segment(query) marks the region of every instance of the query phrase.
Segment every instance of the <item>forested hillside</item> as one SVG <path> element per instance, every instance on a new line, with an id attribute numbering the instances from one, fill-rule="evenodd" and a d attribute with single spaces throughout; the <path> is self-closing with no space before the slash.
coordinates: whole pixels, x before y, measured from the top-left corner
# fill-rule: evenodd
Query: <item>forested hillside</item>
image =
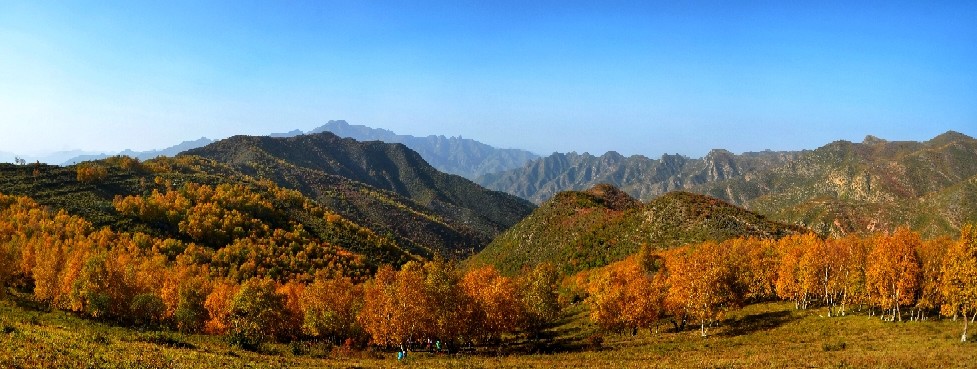
<path id="1" fill-rule="evenodd" d="M 214 159 L 252 176 L 269 179 L 284 187 L 296 189 L 325 204 L 339 200 L 362 203 L 362 193 L 367 192 L 371 196 L 403 204 L 401 211 L 427 215 L 430 221 L 437 224 L 420 230 L 403 229 L 417 239 L 446 234 L 455 239 L 440 241 L 434 246 L 443 250 L 477 251 L 496 235 L 520 220 L 535 208 L 531 203 L 508 194 L 487 190 L 464 178 L 440 172 L 429 165 L 415 152 L 403 145 L 378 142 L 361 142 L 351 139 L 342 139 L 332 133 L 322 133 L 283 138 L 237 136 L 185 153 Z M 382 229 L 391 229 L 403 226 L 404 222 L 379 211 L 380 207 L 367 204 L 345 213 L 343 207 L 338 207 L 337 211 L 355 219 L 372 222 Z M 344 186 L 338 182 L 356 182 Z"/>
<path id="2" fill-rule="evenodd" d="M 656 249 L 664 249 L 708 240 L 719 241 L 739 237 L 777 238 L 803 232 L 803 228 L 779 223 L 711 197 L 684 192 L 672 192 L 644 204 L 611 185 L 599 185 L 584 192 L 568 191 L 560 193 L 542 205 L 522 221 L 498 237 L 482 251 L 469 261 L 476 265 L 492 265 L 505 273 L 514 274 L 525 268 L 544 263 L 554 264 L 561 273 L 569 274 L 595 267 L 603 266 L 637 252 L 643 244 Z"/>

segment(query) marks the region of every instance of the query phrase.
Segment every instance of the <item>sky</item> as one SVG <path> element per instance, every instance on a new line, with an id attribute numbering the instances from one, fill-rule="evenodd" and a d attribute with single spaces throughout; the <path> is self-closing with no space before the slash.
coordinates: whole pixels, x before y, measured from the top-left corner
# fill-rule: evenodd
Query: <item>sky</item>
<path id="1" fill-rule="evenodd" d="M 334 118 L 404 134 L 462 136 L 505 148 L 523 148 L 542 154 L 573 151 L 599 154 L 610 150 L 656 157 L 669 152 L 698 157 L 715 148 L 743 151 L 812 149 L 838 139 L 860 141 L 868 134 L 891 140 L 925 140 L 950 129 L 977 136 L 977 2 L 971 1 L 819 1 L 815 2 L 771 1 L 361 1 L 34 1 L 0 0 L 0 151 L 33 155 L 73 148 L 100 152 L 159 149 L 202 136 L 218 139 L 238 134 L 260 135 L 297 129 L 308 131 Z"/>

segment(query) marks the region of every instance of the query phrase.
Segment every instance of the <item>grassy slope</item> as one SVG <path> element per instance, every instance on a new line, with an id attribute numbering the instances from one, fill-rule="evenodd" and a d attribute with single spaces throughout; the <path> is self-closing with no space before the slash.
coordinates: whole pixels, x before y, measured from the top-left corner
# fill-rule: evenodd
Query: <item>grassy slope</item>
<path id="1" fill-rule="evenodd" d="M 473 265 L 493 265 L 505 274 L 516 274 L 524 267 L 546 262 L 553 263 L 563 273 L 567 275 L 590 268 L 602 266 L 636 253 L 643 242 L 661 249 L 710 240 L 718 241 L 743 236 L 774 238 L 805 231 L 800 228 L 770 221 L 759 215 L 710 197 L 682 192 L 672 192 L 643 204 L 612 186 L 600 185 L 585 192 L 568 191 L 562 192 L 541 206 L 528 217 L 496 238 L 490 245 L 467 261 Z"/>
<path id="2" fill-rule="evenodd" d="M 662 367 L 726 368 L 755 367 L 977 367 L 972 358 L 974 343 L 958 343 L 961 324 L 950 320 L 937 320 L 922 322 L 886 323 L 864 315 L 853 315 L 837 318 L 823 318 L 823 308 L 796 312 L 789 303 L 769 303 L 752 305 L 732 314 L 706 338 L 699 337 L 697 330 L 654 333 L 642 330 L 637 336 L 607 334 L 602 348 L 587 346 L 587 338 L 595 332 L 582 305 L 571 307 L 563 321 L 545 333 L 551 336 L 541 347 L 547 347 L 555 353 L 528 354 L 518 342 L 501 350 L 449 356 L 418 352 L 411 353 L 407 363 L 397 363 L 393 353 L 359 353 L 352 357 L 332 354 L 327 350 L 312 349 L 296 356 L 288 345 L 269 345 L 262 354 L 239 350 L 214 337 L 136 331 L 79 319 L 62 312 L 38 312 L 8 301 L 0 301 L 0 367 L 95 367 L 122 368 L 179 367 L 192 368 L 297 367 L 377 368 L 388 367 L 446 368 L 566 368 L 605 367 L 609 368 Z"/>

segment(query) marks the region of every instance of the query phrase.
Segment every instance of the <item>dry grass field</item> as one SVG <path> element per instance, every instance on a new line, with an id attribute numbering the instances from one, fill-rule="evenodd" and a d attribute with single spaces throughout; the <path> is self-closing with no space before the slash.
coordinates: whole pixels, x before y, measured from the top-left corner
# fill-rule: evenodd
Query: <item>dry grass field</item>
<path id="1" fill-rule="evenodd" d="M 514 338 L 501 348 L 480 348 L 470 352 L 452 355 L 412 352 L 404 362 L 397 361 L 392 351 L 345 352 L 310 343 L 264 345 L 259 353 L 241 350 L 228 344 L 219 337 L 162 332 L 144 332 L 77 318 L 61 311 L 47 312 L 35 310 L 25 302 L 0 301 L 0 368 L 262 368 L 375 368 L 398 367 L 433 368 L 776 368 L 792 367 L 815 368 L 904 368 L 977 367 L 973 354 L 977 345 L 958 342 L 962 324 L 950 320 L 892 323 L 862 314 L 828 318 L 823 316 L 823 308 L 797 312 L 790 303 L 768 303 L 751 305 L 732 313 L 704 339 L 697 329 L 671 333 L 671 324 L 663 323 L 659 333 L 642 330 L 636 335 L 598 332 L 590 323 L 582 306 L 570 307 L 560 323 L 546 331 L 537 341 Z"/>

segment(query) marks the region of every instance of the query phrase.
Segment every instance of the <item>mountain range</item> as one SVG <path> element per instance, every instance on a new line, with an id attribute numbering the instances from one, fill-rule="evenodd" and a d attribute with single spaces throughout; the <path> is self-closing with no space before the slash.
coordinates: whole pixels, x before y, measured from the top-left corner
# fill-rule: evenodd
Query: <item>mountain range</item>
<path id="1" fill-rule="evenodd" d="M 534 161 L 521 168 L 481 176 L 475 181 L 488 188 L 503 191 L 539 203 L 564 190 L 583 190 L 601 183 L 609 183 L 640 199 L 649 200 L 675 189 L 709 195 L 766 215 L 772 219 L 810 228 L 823 235 L 839 235 L 890 230 L 901 225 L 908 225 L 926 236 L 955 235 L 963 223 L 977 221 L 977 202 L 973 193 L 977 172 L 977 140 L 961 133 L 949 131 L 925 142 L 903 141 L 888 141 L 868 135 L 861 143 L 837 141 L 813 150 L 778 152 L 771 151 L 734 154 L 725 150 L 714 150 L 704 157 L 696 159 L 678 155 L 664 155 L 657 160 L 638 155 L 625 157 L 613 151 L 600 156 L 557 153 Z"/>
<path id="2" fill-rule="evenodd" d="M 308 134 L 331 132 L 342 137 L 352 138 L 361 141 L 381 141 L 389 143 L 401 143 L 419 153 L 424 159 L 438 170 L 451 174 L 456 174 L 469 179 L 474 179 L 482 175 L 517 168 L 540 156 L 525 150 L 496 148 L 474 140 L 460 137 L 446 137 L 442 135 L 432 135 L 424 137 L 397 134 L 389 130 L 372 128 L 361 125 L 352 125 L 343 120 L 330 120 L 325 124 L 307 132 L 297 129 L 286 132 L 268 134 L 269 137 L 285 138 Z M 73 165 L 84 161 L 104 159 L 111 156 L 122 155 L 146 160 L 160 156 L 174 156 L 181 152 L 211 144 L 214 140 L 203 137 L 196 140 L 185 141 L 181 143 L 164 149 L 144 151 L 125 150 L 117 153 L 95 153 L 76 150 L 57 153 L 40 158 L 27 157 L 29 163 L 36 159 L 44 163 L 61 163 L 61 165 Z M 0 157 L 12 162 L 16 154 L 0 152 Z"/>
<path id="3" fill-rule="evenodd" d="M 64 161 L 61 165 L 72 165 L 86 161 L 97 160 L 119 155 L 132 157 L 142 160 L 146 160 L 161 156 L 174 156 L 181 152 L 191 149 L 201 147 L 215 141 L 202 136 L 201 139 L 184 141 L 180 143 L 163 149 L 144 151 L 135 151 L 128 149 L 115 154 L 84 154 L 73 157 Z"/>
<path id="4" fill-rule="evenodd" d="M 521 167 L 528 162 L 539 157 L 535 154 L 525 150 L 496 148 L 474 140 L 460 137 L 446 137 L 442 135 L 432 135 L 424 137 L 397 134 L 389 130 L 372 128 L 361 125 L 351 125 L 343 120 L 331 120 L 324 125 L 313 130 L 308 133 L 331 132 L 342 137 L 352 138 L 361 141 L 371 141 L 376 140 L 391 143 L 401 143 L 415 151 L 435 168 L 446 173 L 455 174 L 471 179 L 483 175 Z"/>

